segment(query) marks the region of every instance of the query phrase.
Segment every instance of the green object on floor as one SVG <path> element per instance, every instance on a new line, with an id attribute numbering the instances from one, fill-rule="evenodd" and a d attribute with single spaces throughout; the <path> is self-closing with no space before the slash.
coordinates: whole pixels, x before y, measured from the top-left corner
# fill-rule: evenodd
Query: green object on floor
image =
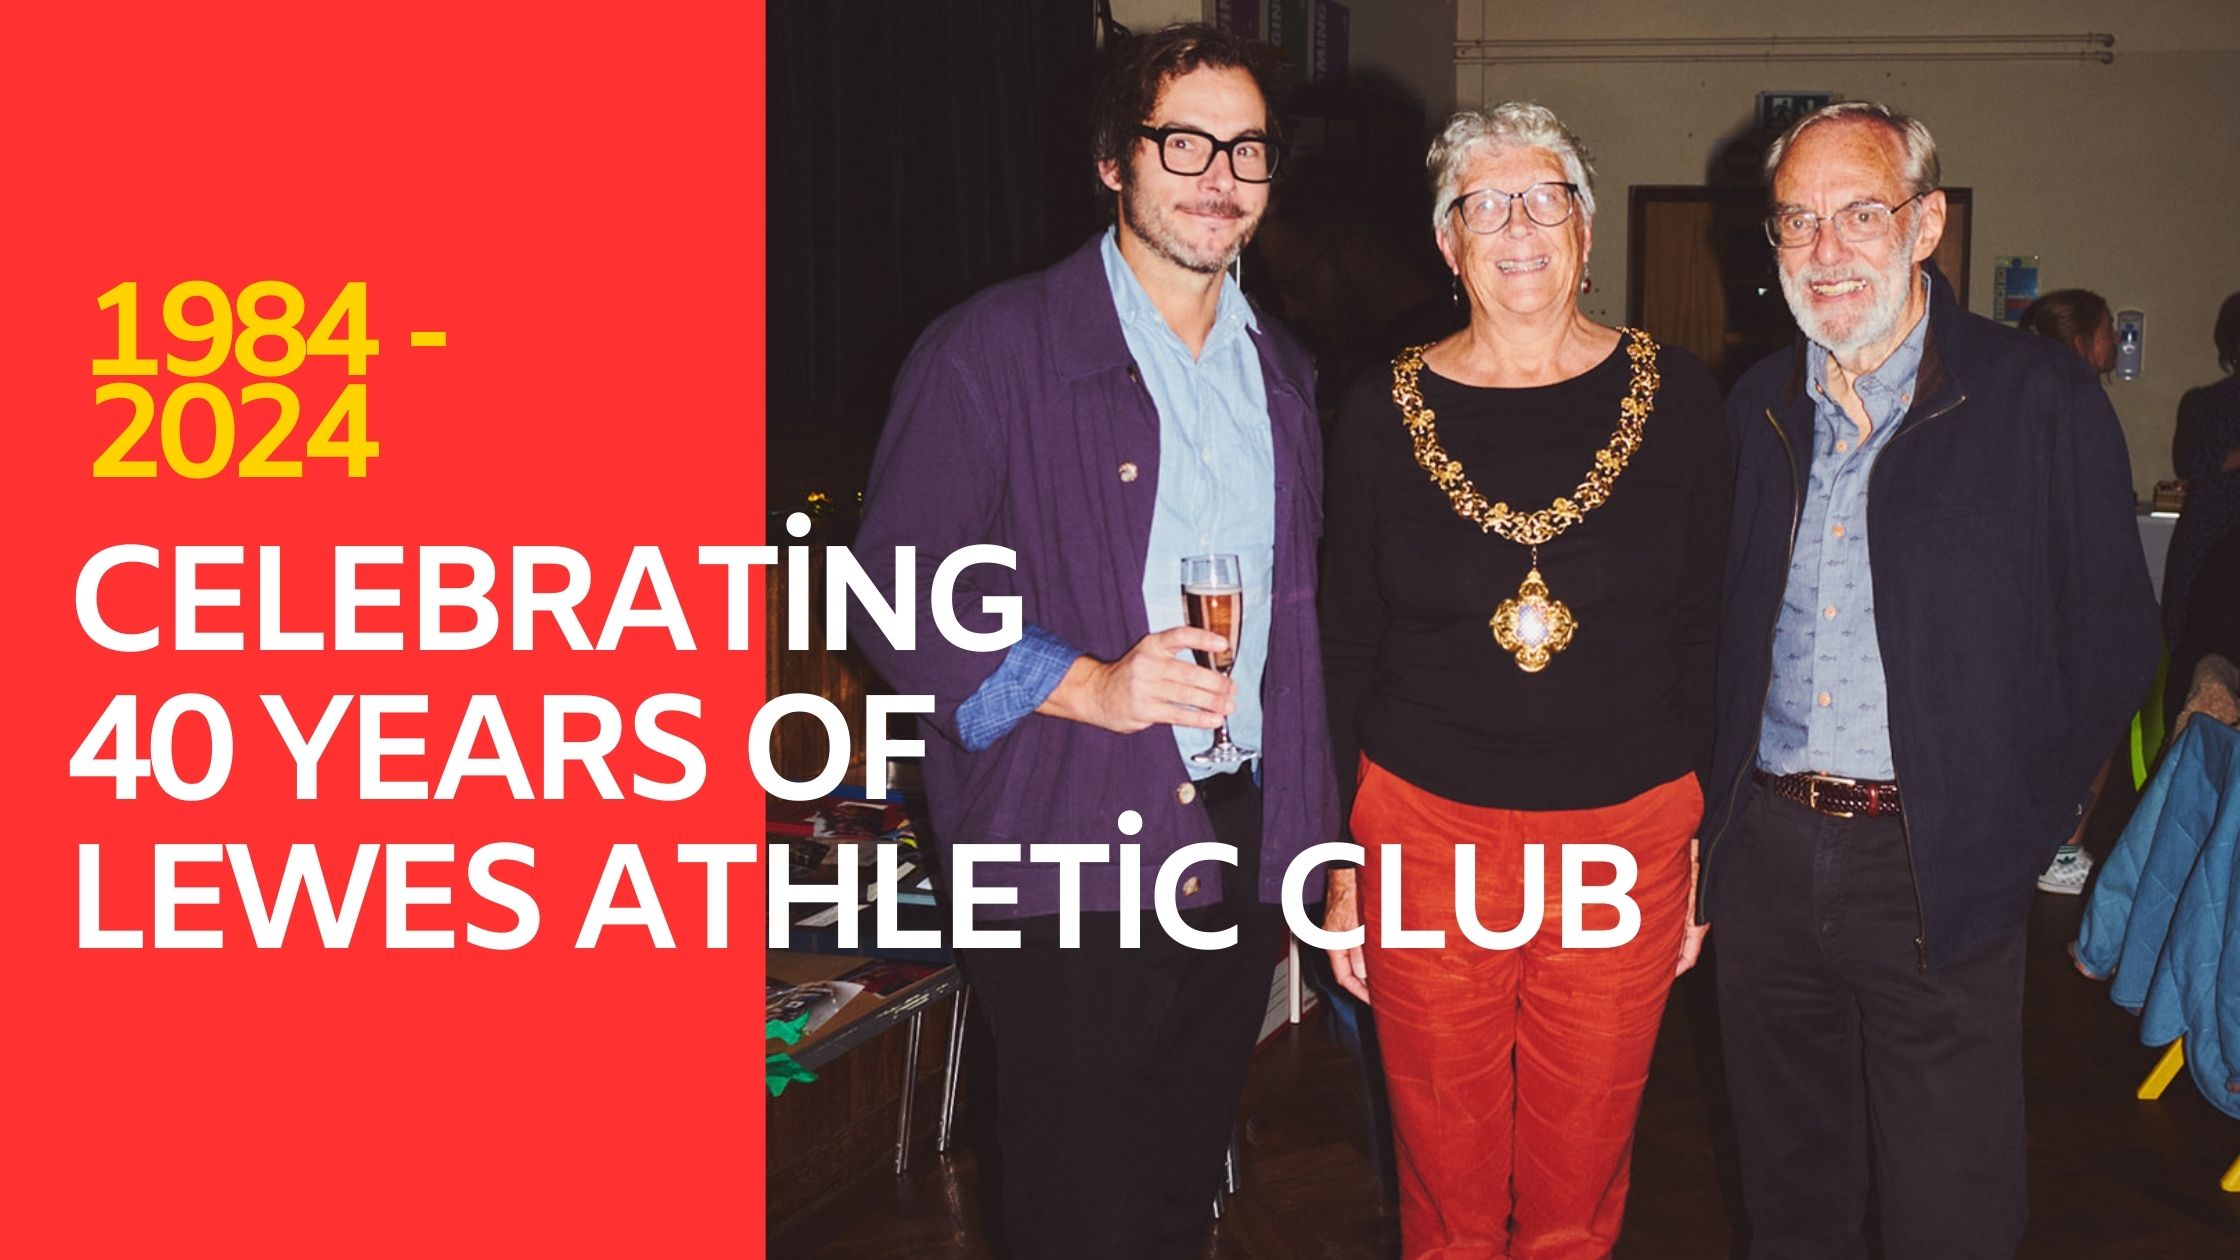
<path id="1" fill-rule="evenodd" d="M 766 1061 L 766 1081 L 771 1097 L 779 1097 L 790 1084 L 814 1082 L 817 1078 L 816 1074 L 800 1065 L 790 1054 L 780 1052 L 768 1055 Z"/>

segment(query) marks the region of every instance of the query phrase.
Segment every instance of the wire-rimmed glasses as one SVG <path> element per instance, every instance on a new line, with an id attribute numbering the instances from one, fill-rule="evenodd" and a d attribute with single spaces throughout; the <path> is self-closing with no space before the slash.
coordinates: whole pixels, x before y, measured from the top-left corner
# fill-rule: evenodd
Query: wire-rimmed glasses
<path id="1" fill-rule="evenodd" d="M 1461 211 L 1464 224 L 1474 234 L 1487 235 L 1499 232 L 1510 223 L 1516 205 L 1521 201 L 1531 222 L 1544 227 L 1555 227 L 1567 222 L 1575 212 L 1578 189 L 1577 184 L 1561 181 L 1542 181 L 1516 193 L 1490 188 L 1463 193 L 1449 204 L 1448 212 Z"/>
<path id="2" fill-rule="evenodd" d="M 1925 189 L 1893 206 L 1874 201 L 1855 202 L 1825 216 L 1801 209 L 1786 209 L 1767 216 L 1763 225 L 1768 241 L 1780 249 L 1807 248 L 1815 243 L 1824 224 L 1833 224 L 1838 237 L 1847 244 L 1869 244 L 1886 239 L 1890 232 L 1897 212 L 1927 194 Z"/>

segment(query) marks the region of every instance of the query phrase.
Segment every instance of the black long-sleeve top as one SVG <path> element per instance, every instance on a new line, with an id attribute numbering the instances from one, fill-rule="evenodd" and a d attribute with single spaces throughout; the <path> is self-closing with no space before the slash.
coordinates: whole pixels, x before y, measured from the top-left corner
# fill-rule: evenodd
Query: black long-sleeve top
<path id="1" fill-rule="evenodd" d="M 2211 549 L 2240 523 L 2240 472 L 2226 472 L 2222 466 L 2229 453 L 2240 444 L 2240 377 L 2229 377 L 2220 382 L 2188 391 L 2180 401 L 2173 455 L 2179 476 L 2188 481 L 2186 504 L 2174 531 L 2165 562 L 2162 603 L 2165 641 L 2176 646 L 2183 636 L 2191 599 Z M 2191 680 L 2180 680 L 2181 689 Z"/>
<path id="2" fill-rule="evenodd" d="M 1531 550 L 1466 522 L 1417 463 L 1386 371 L 1366 373 L 1343 401 L 1330 448 L 1321 604 L 1332 740 L 1347 798 L 1360 752 L 1409 783 L 1459 803 L 1524 810 L 1584 809 L 1612 805 L 1708 764 L 1722 560 L 1731 508 L 1732 463 L 1718 389 L 1709 369 L 1688 353 L 1665 347 L 1658 358 L 1661 383 L 1639 447 L 1603 505 L 1538 551 L 1542 578 L 1578 620 L 1576 636 L 1540 673 L 1528 674 L 1495 642 L 1488 621 L 1530 568 Z M 1614 430 L 1631 371 L 1623 341 L 1604 361 L 1579 377 L 1535 388 L 1464 386 L 1424 368 L 1419 382 L 1440 441 L 1488 499 L 1528 513 L 1573 492 Z"/>

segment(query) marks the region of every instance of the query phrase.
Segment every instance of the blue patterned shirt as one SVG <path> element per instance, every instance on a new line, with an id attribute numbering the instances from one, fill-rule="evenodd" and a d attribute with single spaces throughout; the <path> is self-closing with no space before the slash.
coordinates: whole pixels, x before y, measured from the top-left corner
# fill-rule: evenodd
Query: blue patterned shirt
<path id="1" fill-rule="evenodd" d="M 1106 274 L 1125 340 L 1160 417 L 1159 480 L 1142 584 L 1148 626 L 1155 632 L 1184 624 L 1179 565 L 1184 555 L 1238 554 L 1246 589 L 1242 633 L 1235 669 L 1238 708 L 1228 719 L 1232 740 L 1247 747 L 1262 748 L 1260 690 L 1272 604 L 1274 521 L 1274 459 L 1264 380 L 1250 331 L 1257 330 L 1256 318 L 1234 280 L 1224 279 L 1212 328 L 1196 357 L 1169 327 L 1118 250 L 1115 232 L 1107 231 L 1102 246 Z M 1041 627 L 1030 626 L 994 672 L 960 705 L 955 719 L 966 749 L 979 752 L 1001 738 L 1046 700 L 1080 653 Z M 1213 732 L 1178 726 L 1172 732 L 1184 757 L 1212 745 Z M 1202 778 L 1221 769 L 1186 763 L 1193 777 Z"/>
<path id="2" fill-rule="evenodd" d="M 1867 505 L 1870 470 L 1912 403 L 1929 320 L 1925 313 L 1882 365 L 1855 380 L 1854 389 L 1873 426 L 1862 442 L 1856 424 L 1825 391 L 1829 354 L 1816 343 L 1809 347 L 1809 390 L 1815 406 L 1814 451 L 1773 648 L 1773 670 L 1758 747 L 1758 765 L 1773 775 L 1812 771 L 1862 779 L 1889 780 L 1895 777 L 1889 745 L 1886 681 L 1874 618 L 1874 589 L 1869 564 Z"/>
<path id="3" fill-rule="evenodd" d="M 958 708 L 955 718 L 960 740 L 968 750 L 978 752 L 988 748 L 1032 712 L 1054 691 L 1080 653 L 1044 628 L 1029 624 L 998 667 Z"/>

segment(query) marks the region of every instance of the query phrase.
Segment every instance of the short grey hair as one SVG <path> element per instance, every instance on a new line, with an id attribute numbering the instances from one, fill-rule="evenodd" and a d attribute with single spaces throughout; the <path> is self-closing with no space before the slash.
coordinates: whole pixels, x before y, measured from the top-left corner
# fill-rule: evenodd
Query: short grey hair
<path id="1" fill-rule="evenodd" d="M 1925 194 L 1938 188 L 1941 171 L 1936 142 L 1924 122 L 1875 101 L 1844 101 L 1824 106 L 1796 120 L 1772 145 L 1766 154 L 1764 170 L 1769 190 L 1788 151 L 1803 132 L 1822 123 L 1853 122 L 1877 126 L 1899 143 L 1903 153 L 1901 177 L 1911 195 Z"/>
<path id="2" fill-rule="evenodd" d="M 1518 149 L 1544 149 L 1559 161 L 1568 182 L 1577 185 L 1583 216 L 1591 221 L 1596 210 L 1592 159 L 1580 139 L 1552 111 L 1537 103 L 1510 101 L 1482 110 L 1466 110 L 1454 113 L 1432 143 L 1425 159 L 1433 195 L 1432 218 L 1436 232 L 1445 232 L 1448 205 L 1462 192 L 1459 185 L 1472 161 L 1482 157 L 1496 157 Z"/>

